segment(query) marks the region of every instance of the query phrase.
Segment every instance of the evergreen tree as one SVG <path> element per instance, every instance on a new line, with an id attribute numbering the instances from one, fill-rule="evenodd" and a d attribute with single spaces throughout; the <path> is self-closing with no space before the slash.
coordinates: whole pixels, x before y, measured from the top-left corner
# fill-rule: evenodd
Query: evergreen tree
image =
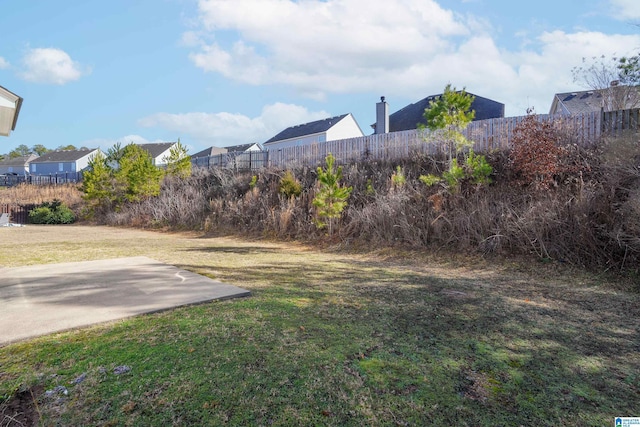
<path id="1" fill-rule="evenodd" d="M 328 225 L 329 235 L 332 236 L 333 232 L 333 221 L 341 216 L 344 209 L 347 205 L 347 200 L 353 188 L 340 185 L 340 181 L 342 178 L 342 167 L 334 168 L 335 159 L 330 152 L 326 159 L 326 169 L 319 167 L 317 168 L 319 189 L 317 194 L 312 203 L 317 209 L 318 216 L 327 220 L 328 224 L 321 220 L 317 220 L 316 224 L 319 228 L 323 228 Z"/>
<path id="2" fill-rule="evenodd" d="M 110 209 L 119 209 L 124 203 L 140 201 L 160 194 L 160 184 L 163 177 L 163 171 L 154 165 L 150 154 L 138 145 L 131 143 L 123 148 L 118 144 L 108 151 L 108 155 L 97 154 L 90 160 L 88 170 L 84 173 L 83 184 L 84 199 L 88 201 L 91 214 L 99 210 L 106 211 Z"/>
<path id="3" fill-rule="evenodd" d="M 114 188 L 112 174 L 112 169 L 109 167 L 107 159 L 102 152 L 99 151 L 89 159 L 88 169 L 83 174 L 82 188 L 84 200 L 87 202 L 90 215 L 94 214 L 97 210 L 106 211 L 111 208 L 115 198 Z"/>
<path id="4" fill-rule="evenodd" d="M 466 147 L 470 147 L 473 144 L 461 133 L 473 120 L 475 116 L 475 111 L 471 110 L 471 106 L 475 97 L 466 93 L 465 89 L 458 91 L 448 83 L 445 88 L 444 93 L 435 100 L 430 101 L 429 108 L 425 109 L 424 116 L 427 122 L 427 129 L 435 132 L 436 137 L 443 138 L 448 145 L 449 149 L 449 162 L 451 167 L 454 157 L 454 148 L 457 153 Z M 424 128 L 424 125 L 419 125 L 419 128 Z"/>
<path id="5" fill-rule="evenodd" d="M 160 185 L 163 175 L 163 171 L 154 165 L 151 155 L 148 152 L 138 145 L 131 143 L 123 148 L 121 157 L 118 166 L 113 175 L 115 179 L 118 189 L 122 191 L 121 198 L 129 202 L 139 201 L 149 197 L 156 196 L 160 193 Z"/>
<path id="6" fill-rule="evenodd" d="M 182 144 L 178 138 L 177 144 L 170 149 L 170 154 L 166 159 L 167 165 L 166 174 L 169 176 L 174 176 L 180 178 L 186 178 L 192 175 L 192 166 L 190 157 L 189 157 L 187 148 Z"/>

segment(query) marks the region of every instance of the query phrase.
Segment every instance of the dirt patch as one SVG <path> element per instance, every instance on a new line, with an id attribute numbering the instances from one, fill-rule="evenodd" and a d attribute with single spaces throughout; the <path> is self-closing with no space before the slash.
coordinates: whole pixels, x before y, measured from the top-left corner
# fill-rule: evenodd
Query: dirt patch
<path id="1" fill-rule="evenodd" d="M 0 427 L 37 426 L 40 418 L 37 407 L 36 396 L 42 395 L 43 389 L 40 385 L 24 391 L 19 392 L 6 402 L 0 404 Z"/>

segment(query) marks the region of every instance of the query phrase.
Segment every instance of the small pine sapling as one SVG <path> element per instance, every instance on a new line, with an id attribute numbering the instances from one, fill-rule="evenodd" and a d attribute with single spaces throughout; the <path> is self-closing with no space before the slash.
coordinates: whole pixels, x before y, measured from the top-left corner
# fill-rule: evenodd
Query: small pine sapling
<path id="1" fill-rule="evenodd" d="M 334 168 L 335 159 L 330 152 L 326 159 L 326 170 L 319 166 L 317 170 L 318 178 L 318 192 L 312 203 L 317 209 L 318 218 L 315 225 L 319 228 L 328 227 L 329 235 L 333 236 L 333 222 L 340 217 L 347 205 L 347 201 L 352 191 L 352 187 L 347 187 L 340 184 L 342 177 L 342 167 Z"/>
<path id="2" fill-rule="evenodd" d="M 404 173 L 404 169 L 400 166 L 398 165 L 395 172 L 391 175 L 391 180 L 392 188 L 399 189 L 403 187 L 406 183 L 406 177 Z"/>
<path id="3" fill-rule="evenodd" d="M 302 187 L 300 183 L 291 171 L 287 170 L 283 176 L 280 181 L 278 190 L 280 194 L 282 194 L 288 198 L 294 198 L 299 196 L 302 192 Z"/>

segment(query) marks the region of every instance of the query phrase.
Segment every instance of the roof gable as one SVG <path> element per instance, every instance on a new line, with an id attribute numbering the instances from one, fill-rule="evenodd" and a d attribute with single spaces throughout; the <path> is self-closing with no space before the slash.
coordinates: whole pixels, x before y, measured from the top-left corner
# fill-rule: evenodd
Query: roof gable
<path id="1" fill-rule="evenodd" d="M 76 150 L 56 151 L 52 151 L 45 154 L 35 159 L 30 163 L 45 163 L 74 162 L 97 151 L 99 149 L 89 149 L 85 150 Z"/>
<path id="2" fill-rule="evenodd" d="M 424 116 L 425 109 L 429 108 L 431 101 L 436 101 L 443 94 L 437 94 L 426 97 L 397 111 L 389 116 L 389 132 L 395 132 L 416 129 L 419 123 L 426 125 L 426 120 Z M 471 105 L 471 110 L 475 111 L 474 121 L 495 118 L 504 117 L 504 104 L 467 92 L 468 95 L 474 96 L 474 100 Z"/>
<path id="3" fill-rule="evenodd" d="M 550 113 L 557 113 L 557 104 L 561 104 L 564 110 L 571 114 L 578 114 L 599 111 L 603 108 L 607 111 L 614 109 L 618 109 L 637 108 L 640 104 L 640 87 L 626 86 L 616 86 L 603 89 L 561 93 L 557 93 L 554 98 Z M 613 104 L 619 104 L 614 106 Z"/>
<path id="4" fill-rule="evenodd" d="M 284 130 L 264 143 L 265 144 L 273 143 L 273 142 L 285 140 L 302 137 L 303 136 L 316 134 L 328 131 L 330 129 L 336 124 L 349 115 L 349 113 L 333 117 L 304 124 L 292 126 Z"/>
<path id="5" fill-rule="evenodd" d="M 39 157 L 35 154 L 31 154 L 27 156 L 20 156 L 12 158 L 7 158 L 3 160 L 0 160 L 0 166 L 17 166 L 24 167 L 30 162 Z"/>
<path id="6" fill-rule="evenodd" d="M 136 144 L 149 153 L 154 160 L 171 148 L 177 143 L 175 142 L 165 142 L 161 143 Z"/>
<path id="7" fill-rule="evenodd" d="M 199 152 L 192 155 L 191 154 L 191 158 L 209 157 L 212 156 L 226 153 L 227 152 L 227 148 L 216 147 L 212 146 Z"/>
<path id="8" fill-rule="evenodd" d="M 248 144 L 243 144 L 231 146 L 227 146 L 223 148 L 225 148 L 227 152 L 231 153 L 232 152 L 244 152 L 250 149 L 256 145 L 259 150 L 263 150 L 259 143 L 246 143 Z"/>

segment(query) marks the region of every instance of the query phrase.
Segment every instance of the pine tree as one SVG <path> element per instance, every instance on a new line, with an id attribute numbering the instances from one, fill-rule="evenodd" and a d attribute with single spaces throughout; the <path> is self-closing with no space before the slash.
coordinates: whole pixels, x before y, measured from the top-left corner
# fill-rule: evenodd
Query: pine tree
<path id="1" fill-rule="evenodd" d="M 344 209 L 347 205 L 347 200 L 353 188 L 340 185 L 340 181 L 342 178 L 342 167 L 334 168 L 335 159 L 330 152 L 326 158 L 326 169 L 319 167 L 317 168 L 319 189 L 317 194 L 312 203 L 317 209 L 318 216 L 327 220 L 328 224 L 318 218 L 316 224 L 320 229 L 328 226 L 329 234 L 331 237 L 333 233 L 333 223 L 335 219 L 340 217 Z"/>
<path id="2" fill-rule="evenodd" d="M 177 143 L 170 149 L 169 156 L 165 159 L 167 163 L 166 175 L 184 179 L 192 175 L 192 166 L 190 157 L 189 157 L 187 148 L 178 139 Z"/>

